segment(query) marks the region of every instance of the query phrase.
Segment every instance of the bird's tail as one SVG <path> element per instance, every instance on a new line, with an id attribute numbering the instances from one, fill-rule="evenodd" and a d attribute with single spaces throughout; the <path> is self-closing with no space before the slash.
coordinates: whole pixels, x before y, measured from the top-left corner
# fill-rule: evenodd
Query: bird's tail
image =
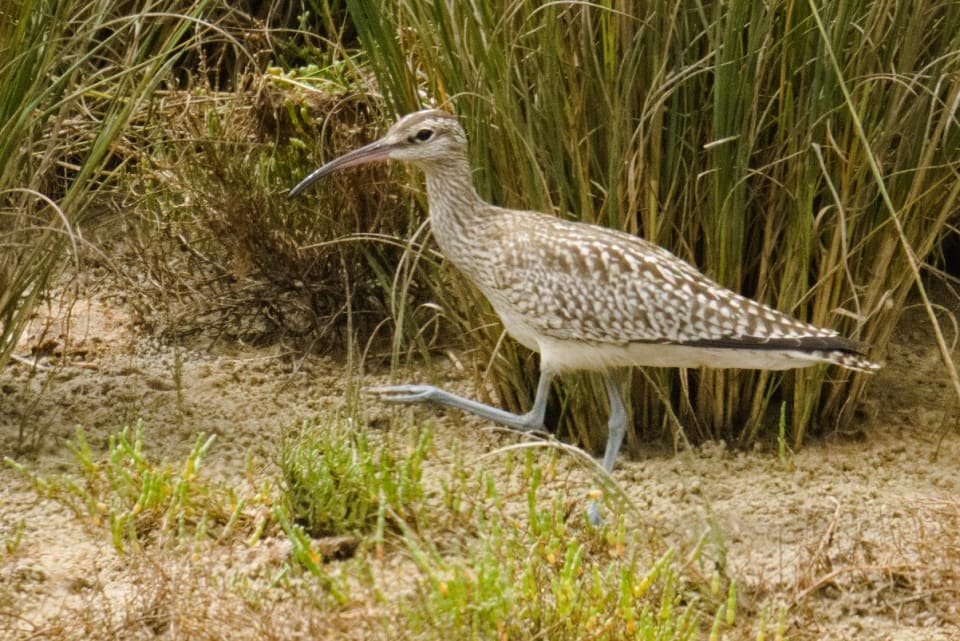
<path id="1" fill-rule="evenodd" d="M 838 350 L 820 350 L 811 353 L 823 361 L 835 364 L 848 369 L 871 373 L 875 372 L 883 367 L 883 364 L 871 360 L 862 354 L 854 351 Z"/>

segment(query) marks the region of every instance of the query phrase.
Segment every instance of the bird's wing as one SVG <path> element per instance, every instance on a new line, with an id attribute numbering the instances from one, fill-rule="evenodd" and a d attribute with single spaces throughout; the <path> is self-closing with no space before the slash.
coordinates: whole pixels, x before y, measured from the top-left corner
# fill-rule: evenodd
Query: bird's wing
<path id="1" fill-rule="evenodd" d="M 810 325 L 721 287 L 688 264 L 662 248 L 640 238 L 603 227 L 574 224 L 548 215 L 510 212 L 502 217 L 500 235 L 501 251 L 495 264 L 486 265 L 486 275 L 479 284 L 497 309 L 507 309 L 538 333 L 554 339 L 616 344 L 647 342 L 725 347 L 750 345 L 757 348 L 830 349 L 857 349 L 854 342 L 837 336 L 836 332 Z M 537 216 L 537 225 L 511 223 L 510 215 Z"/>

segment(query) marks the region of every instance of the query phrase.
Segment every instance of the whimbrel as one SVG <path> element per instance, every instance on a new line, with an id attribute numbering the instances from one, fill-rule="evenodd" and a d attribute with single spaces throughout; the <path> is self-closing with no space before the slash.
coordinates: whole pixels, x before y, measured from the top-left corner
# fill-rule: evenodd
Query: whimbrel
<path id="1" fill-rule="evenodd" d="M 865 357 L 860 345 L 831 330 L 808 324 L 722 287 L 667 250 L 638 237 L 601 226 L 564 220 L 544 213 L 507 209 L 489 204 L 479 197 L 472 182 L 465 133 L 456 116 L 441 110 L 424 110 L 404 116 L 380 139 L 337 158 L 318 168 L 290 191 L 292 197 L 318 179 L 334 171 L 374 161 L 391 159 L 416 164 L 425 174 L 432 231 L 440 250 L 489 300 L 508 333 L 526 347 L 540 353 L 540 376 L 532 408 L 526 414 L 515 414 L 427 385 L 388 385 L 369 389 L 385 400 L 397 402 L 432 402 L 464 410 L 522 431 L 542 430 L 550 384 L 556 374 L 574 370 L 602 371 L 611 409 L 603 467 L 611 473 L 627 427 L 627 415 L 613 369 L 632 366 L 788 369 L 829 362 L 853 370 L 873 371 L 880 366 Z M 592 522 L 600 522 L 596 501 L 589 509 Z"/>

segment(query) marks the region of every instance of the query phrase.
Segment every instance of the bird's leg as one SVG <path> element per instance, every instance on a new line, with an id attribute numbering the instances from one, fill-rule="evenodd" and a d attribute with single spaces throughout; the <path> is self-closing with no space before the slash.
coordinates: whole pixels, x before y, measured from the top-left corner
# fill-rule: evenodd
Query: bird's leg
<path id="1" fill-rule="evenodd" d="M 460 409 L 520 431 L 542 430 L 550 386 L 553 376 L 545 371 L 541 371 L 533 406 L 526 414 L 516 414 L 457 395 L 432 385 L 417 384 L 390 385 L 369 387 L 364 390 L 377 396 L 383 401 L 405 403 L 429 402 Z M 626 431 L 628 419 L 616 376 L 611 372 L 603 376 L 610 407 L 610 416 L 608 424 L 608 437 L 603 462 L 604 469 L 611 474 Z M 598 500 L 593 500 L 588 511 L 590 521 L 595 527 L 603 523 Z"/>
<path id="2" fill-rule="evenodd" d="M 608 422 L 608 437 L 603 462 L 603 467 L 608 473 L 612 473 L 615 461 L 621 447 L 622 442 L 626 432 L 628 417 L 622 398 L 618 382 L 613 374 L 609 373 L 604 376 L 604 382 L 608 396 L 610 408 L 610 414 Z"/>
<path id="3" fill-rule="evenodd" d="M 603 468 L 608 473 L 612 473 L 614 465 L 626 432 L 628 418 L 621 394 L 616 376 L 611 372 L 604 375 L 604 382 L 608 397 L 610 408 L 610 414 L 608 424 L 608 437 L 603 460 Z M 594 499 L 591 503 L 588 514 L 591 524 L 598 527 L 602 522 L 598 500 Z"/>
<path id="4" fill-rule="evenodd" d="M 430 402 L 460 409 L 520 431 L 529 431 L 542 430 L 550 386 L 553 376 L 545 371 L 541 371 L 533 406 L 530 411 L 524 414 L 516 414 L 476 401 L 462 397 L 432 385 L 419 384 L 389 385 L 368 387 L 364 391 L 376 395 L 383 401 L 406 403 Z"/>

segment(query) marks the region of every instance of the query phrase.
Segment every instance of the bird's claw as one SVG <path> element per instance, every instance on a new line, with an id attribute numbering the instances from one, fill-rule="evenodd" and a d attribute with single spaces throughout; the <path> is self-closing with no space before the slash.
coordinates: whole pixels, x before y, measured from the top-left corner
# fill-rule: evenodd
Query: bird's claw
<path id="1" fill-rule="evenodd" d="M 402 403 L 430 401 L 436 394 L 437 388 L 431 385 L 419 384 L 401 384 L 399 385 L 386 385 L 370 386 L 363 389 L 364 393 L 376 396 L 380 401 Z"/>

